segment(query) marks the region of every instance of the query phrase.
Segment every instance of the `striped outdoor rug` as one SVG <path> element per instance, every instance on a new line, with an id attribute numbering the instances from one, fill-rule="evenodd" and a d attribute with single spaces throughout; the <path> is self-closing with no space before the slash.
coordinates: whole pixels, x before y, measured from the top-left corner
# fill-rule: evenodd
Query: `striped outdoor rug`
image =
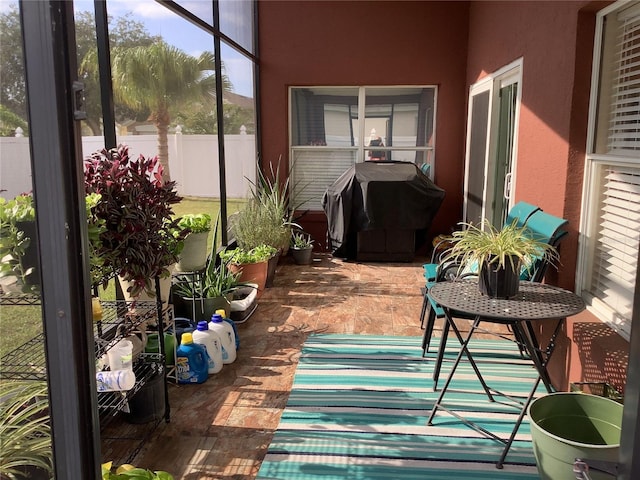
<path id="1" fill-rule="evenodd" d="M 375 479 L 379 480 L 538 479 L 531 443 L 529 425 L 525 417 L 502 471 L 494 465 L 502 451 L 503 445 L 480 434 L 444 411 L 439 411 L 430 427 L 425 424 L 438 394 L 432 387 L 433 355 L 426 359 L 421 358 L 421 338 L 407 337 L 319 334 L 310 337 L 303 347 L 291 394 L 277 430 L 257 476 L 257 480 L 345 480 Z M 507 397 L 496 397 L 496 403 L 489 402 L 470 366 L 463 360 L 444 400 L 444 404 L 504 438 L 508 438 L 519 411 Z M 524 398 L 531 388 L 535 373 L 529 362 L 522 361 L 513 343 L 505 340 L 479 340 L 472 343 L 471 350 L 487 383 L 497 391 Z M 450 369 L 451 361 L 445 361 L 440 382 L 442 387 Z M 451 339 L 447 359 L 454 359 L 456 342 Z"/>

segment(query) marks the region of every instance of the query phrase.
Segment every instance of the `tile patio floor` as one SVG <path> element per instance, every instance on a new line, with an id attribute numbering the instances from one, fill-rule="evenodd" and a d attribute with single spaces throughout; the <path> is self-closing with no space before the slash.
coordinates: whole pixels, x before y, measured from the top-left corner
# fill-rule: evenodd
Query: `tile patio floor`
<path id="1" fill-rule="evenodd" d="M 422 300 L 420 288 L 424 283 L 421 258 L 412 263 L 366 263 L 346 262 L 327 255 L 316 255 L 312 266 L 295 266 L 288 257 L 279 265 L 273 288 L 266 289 L 255 312 L 246 323 L 237 325 L 241 343 L 237 360 L 201 385 L 169 385 L 171 422 L 161 422 L 151 434 L 133 463 L 138 466 L 171 472 L 177 480 L 225 479 L 250 480 L 255 478 L 288 398 L 301 347 L 309 334 L 315 332 L 402 335 L 423 335 L 418 321 Z M 103 446 L 103 455 L 117 458 L 117 451 Z M 439 323 L 435 331 L 439 336 Z"/>

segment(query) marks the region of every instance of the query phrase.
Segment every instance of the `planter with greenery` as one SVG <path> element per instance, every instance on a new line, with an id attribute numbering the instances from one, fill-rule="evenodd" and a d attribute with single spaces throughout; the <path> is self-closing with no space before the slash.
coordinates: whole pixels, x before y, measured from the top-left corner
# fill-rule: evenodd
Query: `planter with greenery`
<path id="1" fill-rule="evenodd" d="M 558 254 L 555 248 L 545 242 L 538 240 L 526 226 L 518 226 L 515 222 L 498 230 L 485 219 L 480 226 L 465 223 L 461 224 L 465 229 L 453 233 L 449 239 L 452 245 L 444 257 L 442 262 L 456 262 L 459 266 L 459 272 L 477 272 L 479 279 L 479 287 L 482 293 L 494 298 L 508 298 L 517 294 L 522 270 L 528 268 L 535 260 L 543 259 L 553 264 L 558 260 Z"/>
<path id="2" fill-rule="evenodd" d="M 10 200 L 0 197 L 0 283 L 4 291 L 28 293 L 38 293 L 40 281 L 38 272 L 37 239 L 35 220 L 35 209 L 33 203 L 33 198 L 31 194 L 21 194 Z"/>
<path id="3" fill-rule="evenodd" d="M 93 289 L 102 286 L 106 289 L 108 282 L 114 275 L 112 269 L 106 266 L 103 259 L 99 253 L 101 243 L 100 236 L 106 232 L 106 228 L 104 219 L 98 217 L 95 213 L 95 209 L 101 199 L 101 195 L 96 193 L 92 193 L 85 196 L 89 244 L 89 256 L 90 278 Z"/>
<path id="4" fill-rule="evenodd" d="M 178 260 L 177 270 L 183 272 L 194 272 L 202 270 L 206 265 L 208 248 L 207 243 L 212 224 L 211 215 L 204 213 L 186 214 L 179 218 L 178 223 L 178 227 L 189 232 L 184 239 L 184 244 Z"/>
<path id="5" fill-rule="evenodd" d="M 29 380 L 3 380 L 0 385 L 0 449 L 2 453 L 0 457 L 0 478 L 33 478 L 51 478 L 53 474 L 51 435 L 49 413 L 48 390 L 46 382 Z"/>
<path id="6" fill-rule="evenodd" d="M 296 264 L 301 265 L 307 265 L 312 263 L 313 253 L 313 240 L 311 236 L 302 231 L 292 233 L 290 248 L 291 248 L 291 254 Z"/>
<path id="7" fill-rule="evenodd" d="M 94 152 L 85 162 L 85 189 L 87 194 L 100 193 L 100 199 L 92 210 L 96 218 L 104 221 L 105 231 L 100 234 L 96 252 L 101 257 L 104 268 L 112 270 L 128 285 L 125 289 L 132 298 L 139 298 L 143 290 L 155 299 L 155 277 L 170 279 L 170 267 L 177 261 L 180 246 L 187 232 L 177 226 L 178 220 L 173 218 L 172 206 L 182 200 L 175 189 L 175 181 L 163 182 L 162 169 L 157 157 L 145 157 L 141 155 L 136 159 L 130 158 L 127 145 L 120 145 L 113 149 Z"/>
<path id="8" fill-rule="evenodd" d="M 255 247 L 249 250 L 239 247 L 235 249 L 220 251 L 220 258 L 228 267 L 231 271 L 240 272 L 239 281 L 246 283 L 254 283 L 258 285 L 258 292 L 257 296 L 260 297 L 266 285 L 268 265 L 269 259 L 273 257 L 277 251 L 274 246 L 263 244 Z"/>
<path id="9" fill-rule="evenodd" d="M 173 286 L 174 300 L 178 295 L 187 316 L 194 316 L 193 321 L 205 320 L 209 321 L 217 309 L 224 309 L 228 318 L 230 314 L 230 307 L 234 291 L 244 284 L 238 280 L 240 273 L 232 271 L 224 261 L 216 264 L 215 257 L 209 261 L 202 275 L 195 276 L 189 275 L 178 275 Z M 176 301 L 176 308 L 181 304 Z"/>
<path id="10" fill-rule="evenodd" d="M 147 469 L 139 468 L 129 464 L 124 464 L 117 467 L 118 468 L 113 467 L 112 462 L 102 463 L 101 480 L 174 480 L 174 477 L 166 471 L 152 471 Z"/>
<path id="11" fill-rule="evenodd" d="M 258 176 L 256 183 L 251 183 L 252 197 L 260 206 L 264 213 L 263 221 L 268 221 L 273 232 L 273 237 L 266 237 L 260 242 L 273 246 L 280 251 L 288 249 L 292 227 L 300 227 L 292 222 L 294 209 L 290 202 L 289 192 L 291 176 L 289 172 L 280 183 L 281 172 L 280 168 L 281 162 L 281 157 L 274 172 L 273 164 L 269 165 L 270 170 L 269 175 L 264 174 L 259 164 L 257 168 Z M 261 243 L 254 243 L 254 245 L 240 245 L 246 248 L 253 248 Z"/>

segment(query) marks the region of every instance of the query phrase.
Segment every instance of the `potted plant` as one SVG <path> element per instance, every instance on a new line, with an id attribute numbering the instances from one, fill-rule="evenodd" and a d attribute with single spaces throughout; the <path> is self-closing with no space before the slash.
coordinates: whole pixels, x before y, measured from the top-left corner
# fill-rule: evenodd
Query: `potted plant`
<path id="1" fill-rule="evenodd" d="M 95 151 L 85 162 L 85 189 L 87 194 L 100 193 L 100 199 L 92 210 L 95 217 L 104 221 L 105 231 L 100 234 L 96 253 L 101 257 L 104 267 L 118 274 L 124 285 L 123 290 L 136 300 L 144 291 L 155 299 L 155 277 L 164 278 L 170 282 L 170 266 L 177 262 L 180 245 L 186 233 L 177 226 L 178 220 L 173 218 L 172 206 L 182 200 L 175 189 L 175 181 L 163 182 L 162 169 L 157 156 L 144 158 L 141 154 L 137 159 L 130 158 L 127 145 L 120 145 L 115 149 Z M 160 290 L 168 295 L 168 288 Z"/>
<path id="2" fill-rule="evenodd" d="M 311 236 L 302 231 L 292 232 L 290 248 L 291 248 L 291 253 L 295 263 L 298 265 L 307 265 L 312 263 L 313 241 Z"/>
<path id="3" fill-rule="evenodd" d="M 553 264 L 559 259 L 556 249 L 548 243 L 537 239 L 526 226 L 518 226 L 516 221 L 506 225 L 500 231 L 485 219 L 480 226 L 462 222 L 464 229 L 454 232 L 449 239 L 452 245 L 443 258 L 443 262 L 456 262 L 459 266 L 458 272 L 468 272 L 477 273 L 479 278 L 479 287 L 482 293 L 494 298 L 508 298 L 517 295 L 522 268 L 528 268 L 535 260 L 544 259 Z"/>
<path id="4" fill-rule="evenodd" d="M 262 244 L 248 250 L 240 247 L 233 249 L 220 251 L 220 257 L 222 261 L 226 263 L 229 269 L 236 272 L 240 272 L 239 281 L 247 283 L 256 283 L 258 291 L 257 298 L 261 296 L 266 284 L 268 264 L 269 259 L 273 257 L 276 252 L 276 248 L 270 245 Z"/>
<path id="5" fill-rule="evenodd" d="M 228 268 L 225 262 L 216 263 L 215 258 L 210 258 L 202 275 L 193 278 L 189 275 L 178 275 L 177 280 L 173 286 L 174 295 L 178 295 L 188 309 L 188 313 L 194 313 L 197 318 L 193 318 L 193 323 L 203 319 L 209 321 L 217 309 L 224 309 L 228 318 L 230 314 L 230 307 L 234 291 L 243 285 L 238 279 L 241 273 Z"/>
<path id="6" fill-rule="evenodd" d="M 38 293 L 40 283 L 38 271 L 37 237 L 35 219 L 35 209 L 33 205 L 33 198 L 31 194 L 20 194 L 10 201 L 0 197 L 0 283 L 5 291 L 28 293 Z"/>
<path id="7" fill-rule="evenodd" d="M 230 230 L 239 248 L 246 252 L 265 245 L 273 247 L 273 253 L 267 262 L 267 280 L 264 286 L 271 286 L 274 277 L 279 255 L 282 250 L 282 246 L 287 243 L 290 233 L 289 227 L 284 225 L 284 220 L 277 209 L 271 208 L 272 204 L 264 203 L 258 198 L 249 199 L 242 209 L 230 217 Z"/>
<path id="8" fill-rule="evenodd" d="M 2 441 L 2 455 L 0 455 L 0 478 L 51 478 L 53 474 L 51 435 L 49 413 L 48 390 L 46 382 L 30 380 L 3 380 L 0 384 L 0 437 Z"/>
<path id="9" fill-rule="evenodd" d="M 152 471 L 148 469 L 139 468 L 129 464 L 123 464 L 117 467 L 118 468 L 113 467 L 112 462 L 108 462 L 101 465 L 101 470 L 102 480 L 174 480 L 174 477 L 166 471 Z"/>
<path id="10" fill-rule="evenodd" d="M 256 183 L 251 182 L 252 197 L 257 201 L 268 214 L 268 218 L 271 219 L 273 229 L 276 233 L 273 240 L 268 238 L 264 242 L 282 251 L 288 249 L 291 232 L 292 228 L 297 226 L 292 220 L 294 209 L 290 204 L 289 190 L 290 186 L 290 171 L 280 185 L 280 169 L 281 157 L 274 172 L 273 164 L 269 164 L 270 174 L 266 176 L 258 164 L 257 171 L 258 178 Z"/>
<path id="11" fill-rule="evenodd" d="M 205 213 L 196 213 L 192 214 L 186 214 L 179 218 L 178 223 L 178 227 L 189 232 L 184 239 L 182 250 L 179 256 L 177 270 L 183 272 L 194 272 L 202 270 L 206 266 L 207 260 L 207 243 L 212 224 L 212 219 L 210 215 Z"/>
<path id="12" fill-rule="evenodd" d="M 299 226 L 292 222 L 295 207 L 291 205 L 289 196 L 291 172 L 281 179 L 281 157 L 274 172 L 273 163 L 269 164 L 269 174 L 265 174 L 259 164 L 256 172 L 258 176 L 256 183 L 250 181 L 252 196 L 251 200 L 242 211 L 235 215 L 230 223 L 232 232 L 236 239 L 239 246 L 248 250 L 262 244 L 273 246 L 276 250 L 275 255 L 269 260 L 266 286 L 270 287 L 273 283 L 279 258 L 288 252 L 292 228 Z"/>

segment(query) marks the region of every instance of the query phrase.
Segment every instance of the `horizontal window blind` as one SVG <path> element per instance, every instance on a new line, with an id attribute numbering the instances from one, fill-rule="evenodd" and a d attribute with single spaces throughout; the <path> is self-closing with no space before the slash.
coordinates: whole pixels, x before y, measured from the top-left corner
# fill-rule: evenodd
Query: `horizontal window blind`
<path id="1" fill-rule="evenodd" d="M 624 337 L 630 339 L 636 278 L 638 274 L 638 252 L 640 248 L 640 1 L 624 3 L 601 18 L 603 25 L 603 46 L 597 54 L 599 87 L 592 92 L 598 96 L 595 112 L 601 112 L 603 121 L 590 121 L 590 138 L 607 140 L 600 150 L 595 144 L 587 155 L 591 188 L 585 191 L 589 206 L 586 212 L 590 229 L 584 232 L 585 246 L 581 263 L 588 266 L 583 277 L 582 293 L 589 300 L 592 311 Z M 591 119 L 598 116 L 592 112 Z"/>
<path id="2" fill-rule="evenodd" d="M 640 168 L 628 167 L 618 167 L 609 165 L 601 167 L 601 191 L 598 211 L 600 220 L 596 233 L 596 244 L 590 293 L 611 309 L 618 329 L 628 336 L 630 332 L 631 317 L 635 292 L 635 279 L 638 270 L 637 259 L 640 242 Z"/>
<path id="3" fill-rule="evenodd" d="M 296 149 L 294 152 L 292 196 L 298 210 L 313 210 L 322 211 L 321 201 L 324 193 L 329 186 L 355 163 L 356 150 L 319 150 L 313 151 Z"/>
<path id="4" fill-rule="evenodd" d="M 620 151 L 640 152 L 640 9 L 640 5 L 636 4 L 621 11 L 618 15 L 620 25 L 616 48 L 617 52 L 614 68 L 614 82 L 611 101 L 610 121 L 608 139 L 608 148 L 610 153 L 616 153 Z"/>

